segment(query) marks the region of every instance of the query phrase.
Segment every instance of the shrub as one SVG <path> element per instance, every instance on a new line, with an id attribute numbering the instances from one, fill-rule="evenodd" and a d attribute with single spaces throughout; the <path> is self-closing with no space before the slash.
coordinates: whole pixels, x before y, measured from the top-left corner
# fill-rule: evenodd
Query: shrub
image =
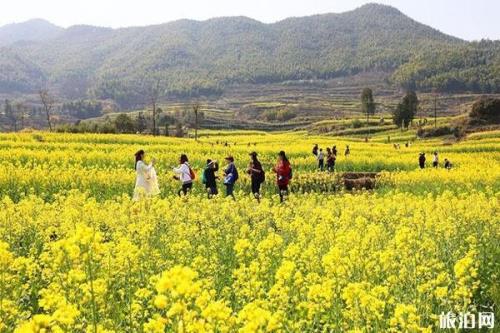
<path id="1" fill-rule="evenodd" d="M 354 119 L 351 124 L 351 127 L 354 128 L 358 128 L 362 127 L 362 122 L 358 119 Z"/>
<path id="2" fill-rule="evenodd" d="M 453 128 L 452 128 L 448 126 L 442 126 L 438 127 L 419 127 L 417 131 L 418 138 L 419 137 L 423 138 L 432 137 L 436 137 L 453 134 Z"/>
<path id="3" fill-rule="evenodd" d="M 472 109 L 469 115 L 472 120 L 486 121 L 496 123 L 500 123 L 500 99 L 483 97 L 475 102 L 472 106 Z"/>

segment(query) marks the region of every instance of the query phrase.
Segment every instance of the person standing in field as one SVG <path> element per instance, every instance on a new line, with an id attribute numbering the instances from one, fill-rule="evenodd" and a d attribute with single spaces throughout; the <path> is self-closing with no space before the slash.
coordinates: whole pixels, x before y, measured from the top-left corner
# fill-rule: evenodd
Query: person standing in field
<path id="1" fill-rule="evenodd" d="M 235 201 L 234 190 L 234 186 L 239 177 L 238 171 L 234 163 L 234 158 L 231 156 L 229 156 L 224 159 L 229 163 L 224 171 L 224 184 L 226 187 L 226 197 L 231 196 Z"/>
<path id="2" fill-rule="evenodd" d="M 439 164 L 439 160 L 438 153 L 436 150 L 433 155 L 433 166 L 434 168 L 438 168 Z"/>
<path id="3" fill-rule="evenodd" d="M 145 154 L 144 150 L 140 150 L 135 153 L 135 160 L 136 180 L 134 192 L 133 196 L 133 200 L 137 201 L 143 197 L 147 196 L 151 196 L 158 195 L 160 192 L 157 179 L 157 175 L 154 167 L 155 163 L 155 159 L 152 159 L 151 163 L 147 165 L 144 161 Z"/>
<path id="4" fill-rule="evenodd" d="M 280 198 L 280 202 L 284 201 L 285 196 L 287 196 L 289 192 L 288 186 L 291 178 L 292 178 L 292 169 L 289 161 L 284 151 L 280 151 L 278 155 L 278 160 L 276 166 L 272 169 L 276 173 L 277 179 L 277 184 Z"/>
<path id="5" fill-rule="evenodd" d="M 336 157 L 338 152 L 337 149 L 336 145 L 334 145 L 332 149 L 332 154 Z"/>
<path id="6" fill-rule="evenodd" d="M 350 148 L 348 144 L 346 147 L 345 153 L 345 157 L 348 157 L 350 154 Z"/>
<path id="7" fill-rule="evenodd" d="M 182 192 L 185 197 L 192 188 L 195 175 L 189 164 L 187 155 L 183 154 L 180 157 L 180 163 L 179 167 L 173 168 L 173 172 L 177 175 L 173 177 L 178 180 L 182 183 L 181 189 L 177 192 L 180 197 Z"/>
<path id="8" fill-rule="evenodd" d="M 333 172 L 334 170 L 335 165 L 335 161 L 336 157 L 335 156 L 330 149 L 331 148 L 327 148 L 327 169 L 329 172 Z"/>
<path id="9" fill-rule="evenodd" d="M 251 185 L 252 193 L 259 203 L 260 201 L 260 188 L 265 179 L 265 173 L 260 162 L 257 157 L 258 156 L 256 152 L 252 152 L 250 155 L 251 159 L 247 171 L 251 178 Z"/>
<path id="10" fill-rule="evenodd" d="M 445 169 L 450 170 L 452 167 L 452 165 L 450 161 L 446 158 L 444 160 L 445 163 L 444 164 Z"/>
<path id="11" fill-rule="evenodd" d="M 421 169 L 424 169 L 425 168 L 425 164 L 426 160 L 425 153 L 421 152 L 423 153 L 420 153 L 419 158 L 419 165 Z"/>
<path id="12" fill-rule="evenodd" d="M 203 173 L 203 178 L 202 180 L 205 185 L 208 196 L 209 199 L 218 194 L 218 191 L 216 182 L 218 177 L 217 177 L 216 173 L 219 169 L 219 165 L 218 165 L 217 161 L 213 161 L 209 159 L 208 158 L 206 166 Z"/>
<path id="13" fill-rule="evenodd" d="M 319 149 L 319 152 L 317 156 L 318 162 L 318 168 L 321 172 L 322 171 L 324 170 L 324 160 L 325 156 L 323 152 L 323 149 Z"/>
<path id="14" fill-rule="evenodd" d="M 318 144 L 315 144 L 312 151 L 312 154 L 317 157 L 318 155 L 318 148 L 319 150 Z"/>

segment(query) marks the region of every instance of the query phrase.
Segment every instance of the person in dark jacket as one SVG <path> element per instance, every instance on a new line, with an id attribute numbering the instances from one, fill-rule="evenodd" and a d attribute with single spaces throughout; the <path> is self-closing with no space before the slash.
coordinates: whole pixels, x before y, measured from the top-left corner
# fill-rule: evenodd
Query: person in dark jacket
<path id="1" fill-rule="evenodd" d="M 234 186 L 239 177 L 238 171 L 234 163 L 234 158 L 231 156 L 229 156 L 224 159 L 229 163 L 224 171 L 224 184 L 226 187 L 226 196 L 231 196 L 235 201 L 234 190 Z"/>
<path id="2" fill-rule="evenodd" d="M 452 165 L 450 161 L 446 158 L 444 160 L 444 165 L 445 169 L 450 170 L 452 167 Z"/>
<path id="3" fill-rule="evenodd" d="M 265 179 L 265 173 L 260 162 L 257 157 L 258 156 L 256 152 L 252 152 L 250 155 L 251 159 L 247 171 L 251 178 L 251 183 L 252 193 L 256 199 L 260 202 L 260 188 Z"/>
<path id="4" fill-rule="evenodd" d="M 338 153 L 337 148 L 335 144 L 332 149 L 332 153 L 336 158 L 337 155 L 337 151 Z"/>
<path id="5" fill-rule="evenodd" d="M 419 158 L 419 165 L 421 169 L 424 169 L 425 168 L 425 164 L 426 160 L 425 153 L 420 153 Z"/>
<path id="6" fill-rule="evenodd" d="M 219 169 L 219 165 L 218 165 L 217 161 L 213 161 L 209 159 L 208 158 L 207 162 L 203 175 L 203 181 L 205 185 L 208 196 L 208 198 L 212 198 L 213 196 L 218 194 L 218 191 L 216 182 L 218 178 L 216 174 Z"/>
<path id="7" fill-rule="evenodd" d="M 327 169 L 329 172 L 333 172 L 334 170 L 336 157 L 330 149 L 331 148 L 327 148 Z"/>
<path id="8" fill-rule="evenodd" d="M 318 155 L 318 151 L 319 149 L 318 144 L 315 144 L 312 151 L 313 155 L 317 157 Z"/>

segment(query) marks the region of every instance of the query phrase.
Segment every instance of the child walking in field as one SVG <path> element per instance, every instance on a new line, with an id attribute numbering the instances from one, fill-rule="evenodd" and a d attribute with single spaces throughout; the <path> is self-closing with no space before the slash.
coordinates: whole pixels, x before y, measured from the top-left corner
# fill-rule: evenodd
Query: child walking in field
<path id="1" fill-rule="evenodd" d="M 191 191 L 193 185 L 193 181 L 195 177 L 194 173 L 189 164 L 187 155 L 183 154 L 180 157 L 180 163 L 179 167 L 173 168 L 173 172 L 177 175 L 173 177 L 178 180 L 182 183 L 181 189 L 177 192 L 180 197 L 182 192 L 186 196 L 190 190 Z"/>

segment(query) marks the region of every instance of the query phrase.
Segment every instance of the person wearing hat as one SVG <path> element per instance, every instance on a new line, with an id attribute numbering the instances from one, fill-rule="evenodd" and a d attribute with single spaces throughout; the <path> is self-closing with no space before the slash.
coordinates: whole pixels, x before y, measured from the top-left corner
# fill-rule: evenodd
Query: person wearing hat
<path id="1" fill-rule="evenodd" d="M 425 164 L 426 160 L 425 153 L 421 152 L 423 153 L 420 153 L 419 158 L 419 165 L 421 169 L 424 169 L 425 168 Z"/>
<path id="2" fill-rule="evenodd" d="M 260 162 L 257 157 L 259 155 L 255 152 L 250 153 L 251 160 L 247 169 L 247 173 L 251 176 L 251 183 L 252 193 L 256 199 L 260 202 L 260 188 L 265 179 L 265 173 Z"/>
<path id="3" fill-rule="evenodd" d="M 224 184 L 226 187 L 226 196 L 231 196 L 235 201 L 234 190 L 234 186 L 239 177 L 237 169 L 234 163 L 234 158 L 231 156 L 229 156 L 224 159 L 229 163 L 224 171 Z"/>
<path id="4" fill-rule="evenodd" d="M 216 174 L 219 169 L 218 161 L 214 161 L 208 158 L 206 166 L 203 173 L 203 182 L 205 185 L 208 196 L 209 199 L 218 194 L 218 191 L 216 181 L 219 178 Z"/>

